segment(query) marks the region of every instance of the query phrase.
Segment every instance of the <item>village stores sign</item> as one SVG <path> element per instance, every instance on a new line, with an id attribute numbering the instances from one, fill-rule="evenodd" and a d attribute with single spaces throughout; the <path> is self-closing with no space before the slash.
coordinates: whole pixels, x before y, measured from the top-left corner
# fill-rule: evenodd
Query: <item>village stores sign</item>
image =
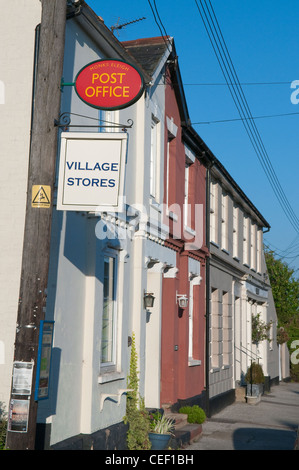
<path id="1" fill-rule="evenodd" d="M 85 133 L 63 132 L 61 138 L 58 193 L 57 198 L 57 210 L 95 211 L 123 211 L 124 174 L 127 145 L 127 134 L 123 132 L 119 133 Z M 90 106 L 101 110 L 113 110 L 126 108 L 136 102 L 142 95 L 144 88 L 142 76 L 135 67 L 125 62 L 107 59 L 93 62 L 82 68 L 76 76 L 75 84 L 75 90 L 80 99 Z"/>

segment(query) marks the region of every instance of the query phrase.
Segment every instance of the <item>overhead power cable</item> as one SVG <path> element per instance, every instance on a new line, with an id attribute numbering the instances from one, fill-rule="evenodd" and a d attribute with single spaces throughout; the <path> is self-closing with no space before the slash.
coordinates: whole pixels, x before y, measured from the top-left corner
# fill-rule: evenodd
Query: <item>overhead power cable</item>
<path id="1" fill-rule="evenodd" d="M 265 244 L 270 246 L 273 247 L 273 251 L 278 254 L 278 255 L 283 257 L 286 256 L 292 255 L 294 253 L 298 253 L 299 251 L 299 234 L 297 234 L 294 240 L 290 243 L 288 247 L 284 249 L 279 248 L 274 245 L 267 240 L 265 238 Z"/>
<path id="2" fill-rule="evenodd" d="M 287 84 L 289 85 L 293 82 L 291 81 L 283 81 L 279 82 L 244 82 L 240 83 L 240 85 L 245 86 L 251 86 L 271 85 L 283 85 Z M 227 86 L 227 83 L 184 83 L 184 86 Z M 237 83 L 229 83 L 229 85 L 237 85 Z"/>
<path id="3" fill-rule="evenodd" d="M 153 0 L 154 5 L 154 9 L 153 7 L 150 1 L 151 0 L 148 0 L 148 2 L 154 17 L 154 19 L 160 31 L 162 37 L 166 45 L 169 52 L 170 54 L 171 52 L 167 39 L 166 39 L 168 36 L 159 14 L 156 4 L 155 0 Z M 158 20 L 157 18 L 158 16 Z M 164 35 L 163 33 L 164 31 Z"/>
<path id="4" fill-rule="evenodd" d="M 200 0 L 201 9 L 198 1 L 195 2 L 201 17 L 222 72 L 232 97 L 251 143 L 266 175 L 277 199 L 281 207 L 289 221 L 297 233 L 299 233 L 299 221 L 290 204 L 281 186 L 270 160 L 252 115 L 234 66 L 227 47 L 217 19 L 212 5 L 210 0 Z"/>
<path id="5" fill-rule="evenodd" d="M 212 124 L 213 123 L 221 123 L 239 121 L 244 120 L 241 118 L 235 118 L 233 119 L 216 120 L 208 121 L 203 121 L 192 123 L 192 125 Z M 296 112 L 292 113 L 286 113 L 270 115 L 258 116 L 253 117 L 252 119 L 261 119 L 279 117 L 285 116 L 298 115 L 299 113 L 299 112 Z"/>

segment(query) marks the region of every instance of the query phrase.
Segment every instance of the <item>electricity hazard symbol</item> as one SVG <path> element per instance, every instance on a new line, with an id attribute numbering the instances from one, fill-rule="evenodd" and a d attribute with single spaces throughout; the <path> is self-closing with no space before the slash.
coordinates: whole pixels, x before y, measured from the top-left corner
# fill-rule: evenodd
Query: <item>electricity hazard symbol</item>
<path id="1" fill-rule="evenodd" d="M 40 185 L 33 185 L 32 190 L 32 207 L 41 208 L 49 208 L 51 204 L 51 188 L 50 186 Z"/>

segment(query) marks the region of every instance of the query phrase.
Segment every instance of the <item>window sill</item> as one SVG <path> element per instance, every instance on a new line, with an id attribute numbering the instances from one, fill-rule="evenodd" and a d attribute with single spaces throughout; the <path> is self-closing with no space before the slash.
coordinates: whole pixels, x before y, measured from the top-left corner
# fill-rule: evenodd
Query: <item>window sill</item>
<path id="1" fill-rule="evenodd" d="M 202 361 L 200 360 L 198 360 L 190 358 L 189 357 L 188 364 L 189 367 L 198 366 L 202 364 Z"/>
<path id="2" fill-rule="evenodd" d="M 230 254 L 229 251 L 224 248 L 222 248 L 221 251 L 226 254 L 229 255 Z"/>
<path id="3" fill-rule="evenodd" d="M 109 371 L 101 373 L 101 374 L 98 378 L 98 383 L 101 384 L 125 379 L 125 373 L 122 372 L 112 371 L 107 372 Z"/>
<path id="4" fill-rule="evenodd" d="M 194 236 L 196 236 L 196 231 L 189 227 L 185 225 L 184 226 L 184 231 L 185 231 L 191 235 Z"/>
<path id="5" fill-rule="evenodd" d="M 178 221 L 178 217 L 174 212 L 170 211 L 167 208 L 166 211 L 166 215 L 170 218 L 176 222 Z"/>
<path id="6" fill-rule="evenodd" d="M 150 206 L 154 209 L 158 211 L 160 213 L 162 212 L 162 208 L 161 204 L 156 201 L 155 198 L 152 197 L 152 199 L 150 199 Z"/>

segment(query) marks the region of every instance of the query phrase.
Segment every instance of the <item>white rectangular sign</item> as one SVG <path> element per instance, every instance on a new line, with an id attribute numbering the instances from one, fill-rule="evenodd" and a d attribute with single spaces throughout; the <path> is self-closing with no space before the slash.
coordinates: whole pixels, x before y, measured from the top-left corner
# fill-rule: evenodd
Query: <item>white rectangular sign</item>
<path id="1" fill-rule="evenodd" d="M 61 134 L 61 138 L 57 208 L 59 210 L 85 211 L 89 212 L 112 211 L 123 212 L 124 177 L 127 146 L 127 133 L 78 133 L 66 132 Z"/>

